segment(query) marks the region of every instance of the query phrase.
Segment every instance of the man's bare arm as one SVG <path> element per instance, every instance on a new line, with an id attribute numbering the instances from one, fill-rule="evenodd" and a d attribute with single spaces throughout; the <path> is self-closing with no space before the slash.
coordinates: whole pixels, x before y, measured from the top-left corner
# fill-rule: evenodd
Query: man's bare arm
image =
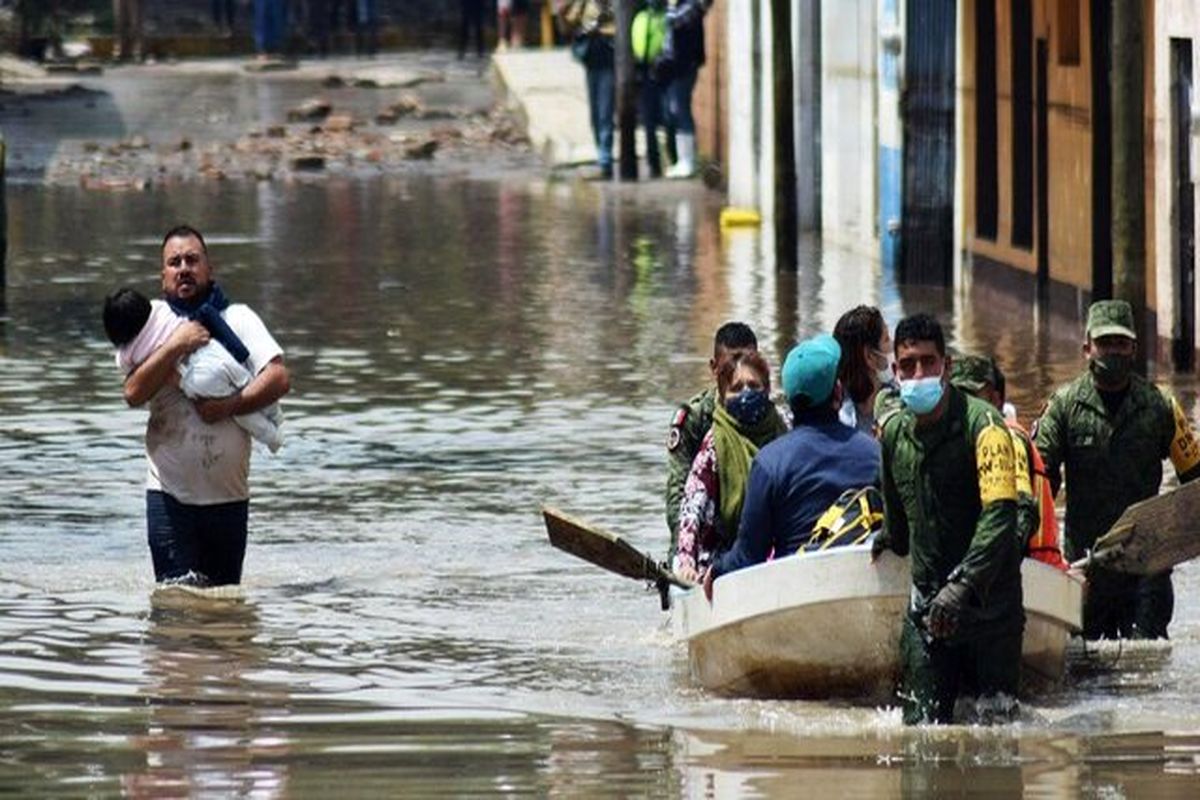
<path id="1" fill-rule="evenodd" d="M 142 406 L 171 379 L 180 360 L 208 342 L 211 336 L 203 325 L 194 321 L 188 321 L 177 328 L 165 342 L 127 376 L 124 385 L 124 399 L 130 407 Z"/>
<path id="2" fill-rule="evenodd" d="M 243 415 L 255 412 L 277 401 L 290 391 L 290 375 L 280 355 L 266 365 L 262 371 L 248 384 L 241 390 L 227 397 L 200 399 L 194 401 L 197 411 L 205 422 L 211 424 L 229 417 Z"/>

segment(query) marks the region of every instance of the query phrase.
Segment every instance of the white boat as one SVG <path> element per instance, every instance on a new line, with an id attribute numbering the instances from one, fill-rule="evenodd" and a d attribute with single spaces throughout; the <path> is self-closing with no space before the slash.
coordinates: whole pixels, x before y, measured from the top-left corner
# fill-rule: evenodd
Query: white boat
<path id="1" fill-rule="evenodd" d="M 674 596 L 672 623 L 676 637 L 686 641 L 692 676 L 703 687 L 724 695 L 767 697 L 886 697 L 891 693 L 899 673 L 899 635 L 911 588 L 910 562 L 887 552 L 872 565 L 867 544 L 781 558 L 723 576 L 714 583 L 711 605 L 698 588 Z M 1059 683 L 1065 672 L 1068 639 L 1082 624 L 1082 584 L 1058 569 L 1031 559 L 1024 559 L 1022 572 L 1026 618 L 1023 646 L 1023 675 L 1040 683 Z"/>

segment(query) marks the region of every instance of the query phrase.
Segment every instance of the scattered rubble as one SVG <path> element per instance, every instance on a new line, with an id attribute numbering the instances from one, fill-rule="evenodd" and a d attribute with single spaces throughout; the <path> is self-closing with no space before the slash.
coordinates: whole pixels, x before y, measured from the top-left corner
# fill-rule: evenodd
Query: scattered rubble
<path id="1" fill-rule="evenodd" d="M 388 84 L 408 86 L 444 78 L 415 71 L 387 70 L 375 75 L 370 68 L 313 78 L 310 86 L 322 86 L 317 95 L 275 112 L 287 121 L 256 119 L 242 127 L 222 130 L 217 142 L 193 130 L 156 133 L 152 126 L 109 139 L 63 140 L 36 178 L 47 183 L 77 185 L 89 191 L 123 192 L 141 191 L 182 181 L 259 181 L 320 180 L 329 175 L 365 175 L 445 168 L 452 170 L 537 163 L 520 125 L 507 109 L 438 105 L 412 90 L 373 95 L 355 94 L 351 87 L 387 76 Z M 60 79 L 46 79 L 35 86 L 31 82 L 14 91 L 11 85 L 0 88 L 0 110 L 10 118 L 28 115 L 36 101 L 69 101 L 85 108 L 104 94 Z"/>
<path id="2" fill-rule="evenodd" d="M 406 158 L 410 160 L 425 160 L 432 159 L 439 148 L 439 142 L 434 139 L 430 139 L 415 144 L 406 146 L 404 153 Z"/>
<path id="3" fill-rule="evenodd" d="M 294 156 L 290 159 L 290 168 L 296 171 L 320 171 L 325 169 L 326 161 L 324 156 L 311 154 Z"/>
<path id="4" fill-rule="evenodd" d="M 320 120 L 325 118 L 332 112 L 332 104 L 325 98 L 316 97 L 306 100 L 298 106 L 288 111 L 287 115 L 288 121 Z"/>

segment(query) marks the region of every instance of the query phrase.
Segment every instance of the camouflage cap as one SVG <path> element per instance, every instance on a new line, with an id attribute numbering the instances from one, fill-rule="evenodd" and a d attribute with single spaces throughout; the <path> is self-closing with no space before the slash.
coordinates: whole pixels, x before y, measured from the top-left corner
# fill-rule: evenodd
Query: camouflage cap
<path id="1" fill-rule="evenodd" d="M 1090 340 L 1104 336 L 1117 335 L 1137 340 L 1132 307 L 1126 300 L 1102 300 L 1092 303 L 1089 309 L 1085 331 Z"/>
<path id="2" fill-rule="evenodd" d="M 976 393 L 988 386 L 995 386 L 996 378 L 992 358 L 975 355 L 966 355 L 953 359 L 950 380 L 952 384 L 971 393 Z"/>

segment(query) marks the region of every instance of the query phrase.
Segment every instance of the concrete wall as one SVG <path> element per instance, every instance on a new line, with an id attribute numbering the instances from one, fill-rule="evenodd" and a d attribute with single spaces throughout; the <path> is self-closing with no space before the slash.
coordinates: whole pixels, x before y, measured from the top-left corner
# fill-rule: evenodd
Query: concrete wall
<path id="1" fill-rule="evenodd" d="M 820 198 L 823 237 L 826 242 L 877 255 L 876 219 L 877 215 L 876 173 L 877 155 L 876 49 L 877 45 L 876 0 L 823 0 L 821 11 L 821 139 L 822 153 Z"/>
<path id="2" fill-rule="evenodd" d="M 1175 243 L 1175 235 L 1178 204 L 1174 189 L 1174 173 L 1171 127 L 1171 38 L 1191 39 L 1193 50 L 1193 109 L 1197 108 L 1197 68 L 1200 63 L 1200 5 L 1193 0 L 1156 0 L 1152 32 L 1152 51 L 1147 54 L 1147 61 L 1153 72 L 1153 89 L 1147 100 L 1152 103 L 1152 131 L 1147 135 L 1152 138 L 1154 158 L 1146 165 L 1152 170 L 1153 184 L 1159 190 L 1150 198 L 1154 207 L 1153 225 L 1147 231 L 1154 244 L 1155 261 L 1154 268 L 1158 337 L 1169 342 L 1178 332 L 1178 254 Z M 1200 139 L 1192 129 L 1192 180 L 1200 180 Z M 1194 341 L 1200 343 L 1200 326 L 1196 327 Z M 1200 217 L 1194 223 L 1194 230 L 1200 230 Z M 1200 298 L 1193 284 L 1193 297 Z M 1166 347 L 1159 352 L 1170 352 Z"/>
<path id="3" fill-rule="evenodd" d="M 798 204 L 800 229 L 815 229 L 819 222 L 825 242 L 877 255 L 876 223 L 876 49 L 875 0 L 791 0 Z M 773 87 L 771 82 L 772 40 L 770 0 L 743 0 L 725 5 L 725 56 L 727 113 L 727 188 L 730 205 L 755 207 L 767 218 L 773 213 L 774 129 Z"/>
<path id="4" fill-rule="evenodd" d="M 727 70 L 727 98 L 726 115 L 728 122 L 726 173 L 728 200 L 731 206 L 757 208 L 759 199 L 759 162 L 757 129 L 759 124 L 760 111 L 756 89 L 761 73 L 756 69 L 757 57 L 758 35 L 756 23 L 758 0 L 746 0 L 728 5 L 726 17 L 727 56 L 724 60 Z"/>

